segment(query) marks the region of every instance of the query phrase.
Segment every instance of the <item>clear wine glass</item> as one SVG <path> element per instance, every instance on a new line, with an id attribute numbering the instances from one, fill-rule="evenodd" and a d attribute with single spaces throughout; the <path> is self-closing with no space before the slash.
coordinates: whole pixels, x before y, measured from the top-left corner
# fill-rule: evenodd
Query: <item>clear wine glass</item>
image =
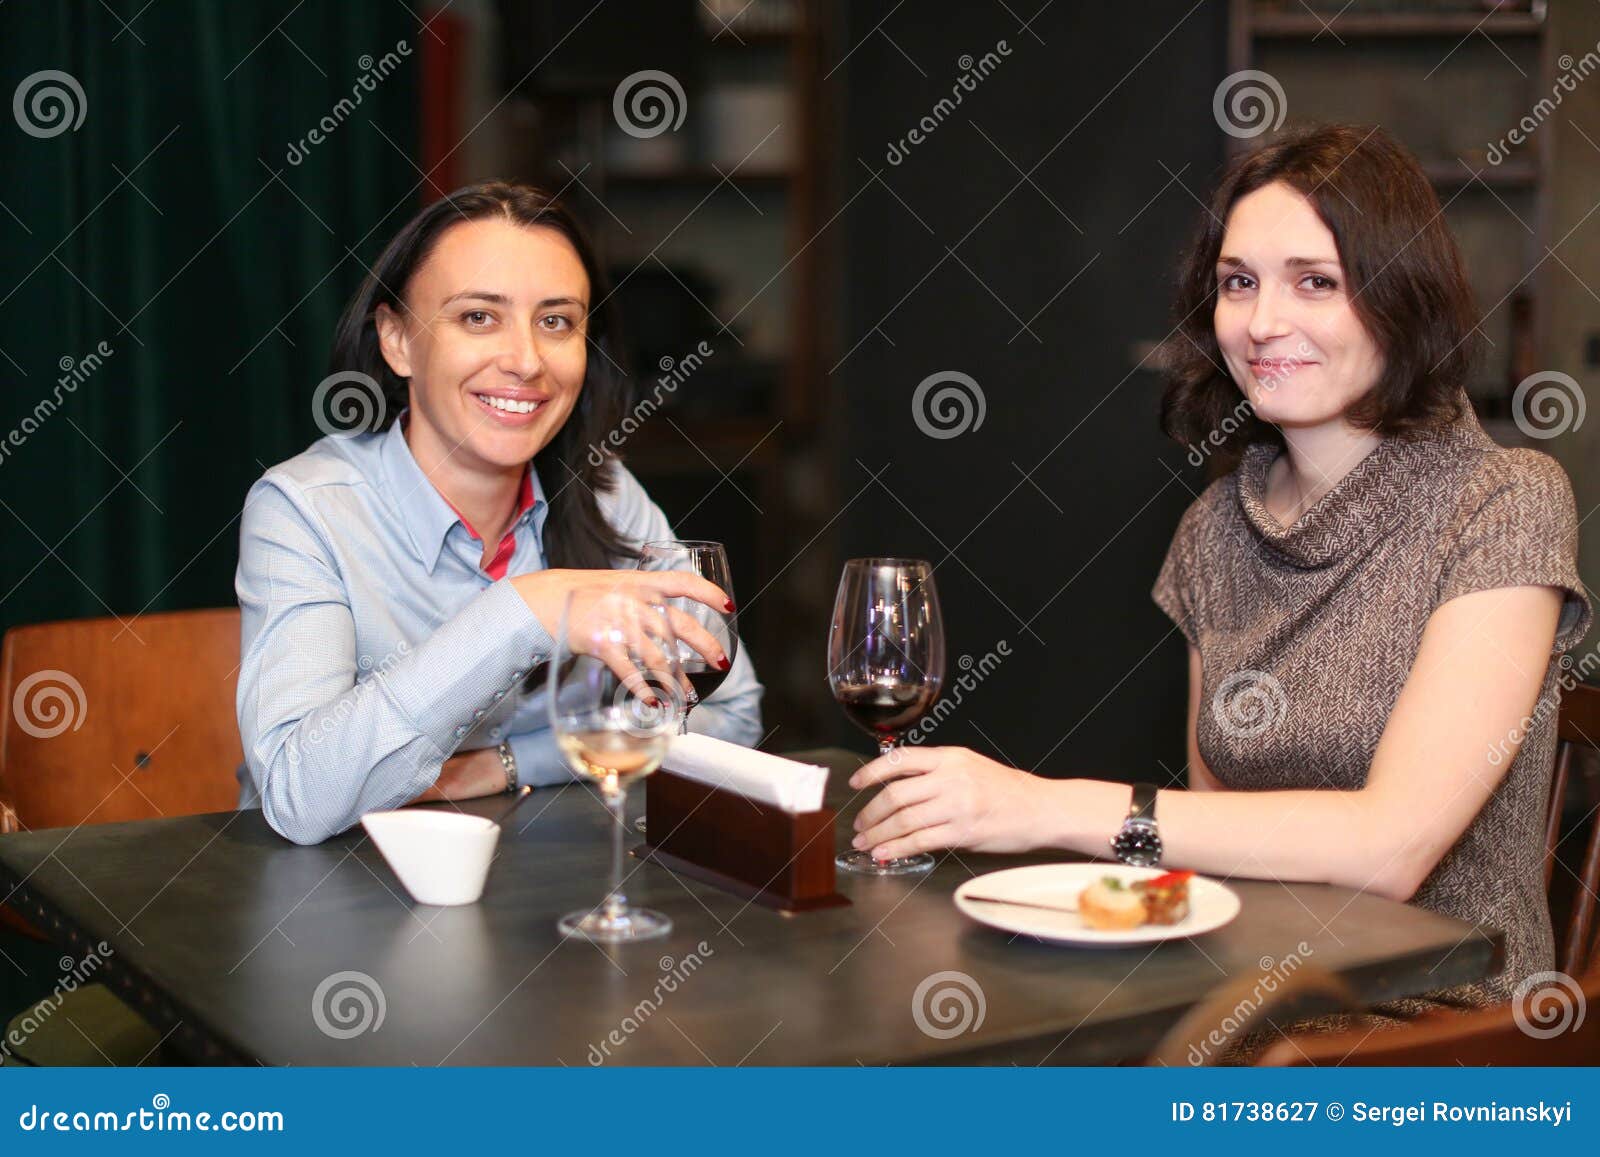
<path id="1" fill-rule="evenodd" d="M 611 890 L 598 908 L 569 913 L 557 923 L 562 934 L 602 942 L 626 942 L 663 936 L 673 928 L 670 919 L 657 911 L 629 906 L 622 890 L 626 792 L 630 785 L 657 770 L 679 725 L 686 701 L 676 636 L 664 606 L 621 591 L 579 590 L 569 594 L 549 668 L 549 710 L 552 730 L 560 749 L 576 774 L 594 781 L 612 816 Z"/>
<path id="2" fill-rule="evenodd" d="M 828 651 L 830 688 L 849 719 L 877 740 L 880 755 L 887 755 L 938 698 L 945 678 L 945 645 L 942 617 L 931 565 L 923 560 L 891 558 L 850 559 L 844 566 L 834 605 Z M 840 870 L 867 875 L 906 875 L 930 870 L 936 861 L 927 853 L 880 862 L 865 850 L 842 853 L 835 861 Z"/>
<path id="3" fill-rule="evenodd" d="M 684 571 L 706 579 L 721 588 L 732 601 L 734 595 L 730 568 L 724 544 L 700 540 L 660 540 L 642 545 L 636 569 L 651 571 Z M 737 620 L 735 614 L 710 607 L 695 599 L 678 597 L 664 600 L 667 605 L 691 618 L 715 638 L 728 657 L 730 668 L 738 650 Z M 681 722 L 681 732 L 688 733 L 688 715 L 698 703 L 710 697 L 725 680 L 728 671 L 712 664 L 680 638 L 678 654 L 683 671 L 693 689 Z M 646 818 L 641 817 L 633 824 L 636 831 L 646 833 Z"/>

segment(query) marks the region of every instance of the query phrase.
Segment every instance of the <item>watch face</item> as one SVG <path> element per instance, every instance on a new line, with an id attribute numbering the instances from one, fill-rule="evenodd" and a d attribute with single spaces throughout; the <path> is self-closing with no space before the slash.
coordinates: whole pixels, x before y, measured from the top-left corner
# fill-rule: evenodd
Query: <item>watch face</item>
<path id="1" fill-rule="evenodd" d="M 1112 847 L 1119 860 L 1133 866 L 1153 866 L 1159 861 L 1162 853 L 1162 844 L 1159 835 L 1153 825 L 1141 824 L 1130 822 L 1112 839 Z"/>

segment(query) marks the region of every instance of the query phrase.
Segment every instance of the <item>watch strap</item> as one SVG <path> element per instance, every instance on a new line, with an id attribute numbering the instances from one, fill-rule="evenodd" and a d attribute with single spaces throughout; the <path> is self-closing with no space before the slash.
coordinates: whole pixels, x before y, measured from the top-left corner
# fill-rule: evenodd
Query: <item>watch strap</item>
<path id="1" fill-rule="evenodd" d="M 1137 819 L 1154 820 L 1155 807 L 1159 789 L 1156 785 L 1148 783 L 1134 783 L 1132 787 L 1132 795 L 1128 815 L 1128 819 Z"/>

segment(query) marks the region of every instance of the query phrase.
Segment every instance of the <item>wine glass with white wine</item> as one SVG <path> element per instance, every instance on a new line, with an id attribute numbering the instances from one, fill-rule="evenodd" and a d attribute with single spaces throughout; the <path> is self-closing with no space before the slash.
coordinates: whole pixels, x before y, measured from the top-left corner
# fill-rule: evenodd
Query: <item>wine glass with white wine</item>
<path id="1" fill-rule="evenodd" d="M 656 911 L 629 906 L 622 889 L 626 790 L 659 767 L 685 708 L 686 694 L 676 638 L 664 606 L 618 590 L 580 590 L 569 594 L 549 669 L 549 704 L 551 727 L 559 747 L 575 773 L 595 783 L 612 817 L 611 888 L 599 908 L 568 913 L 557 924 L 563 935 L 610 943 L 650 939 L 671 932 L 671 919 Z"/>

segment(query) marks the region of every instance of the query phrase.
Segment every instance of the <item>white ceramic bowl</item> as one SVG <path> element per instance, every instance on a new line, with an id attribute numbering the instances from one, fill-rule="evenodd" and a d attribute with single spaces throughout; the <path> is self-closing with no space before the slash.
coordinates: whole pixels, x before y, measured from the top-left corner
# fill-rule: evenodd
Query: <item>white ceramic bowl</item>
<path id="1" fill-rule="evenodd" d="M 408 809 L 368 813 L 360 821 L 398 878 L 416 902 L 440 907 L 475 903 L 481 896 L 500 833 L 500 825 L 489 819 L 457 813 Z"/>

